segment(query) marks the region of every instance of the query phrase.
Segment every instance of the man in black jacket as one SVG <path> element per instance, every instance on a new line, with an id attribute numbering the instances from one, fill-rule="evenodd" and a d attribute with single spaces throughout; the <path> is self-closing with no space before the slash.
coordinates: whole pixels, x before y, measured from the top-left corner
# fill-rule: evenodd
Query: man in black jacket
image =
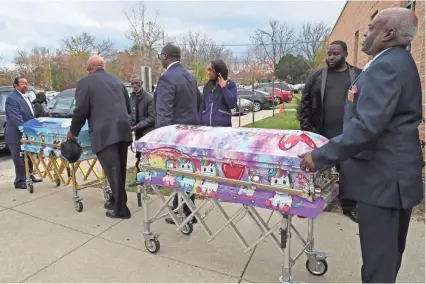
<path id="1" fill-rule="evenodd" d="M 319 133 L 329 139 L 341 134 L 343 128 L 344 108 L 348 90 L 362 70 L 346 63 L 346 59 L 348 55 L 346 42 L 340 41 L 334 41 L 328 46 L 326 62 L 328 67 L 314 71 L 308 77 L 302 96 L 300 112 L 300 126 L 302 130 Z M 339 199 L 344 214 L 356 222 L 357 218 L 355 211 L 356 202 L 347 199 L 344 192 L 344 188 L 340 185 Z M 336 169 L 342 175 L 340 171 L 340 165 L 336 165 Z"/>
<path id="2" fill-rule="evenodd" d="M 133 90 L 130 101 L 131 105 L 132 127 L 132 131 L 134 131 L 136 141 L 142 137 L 155 128 L 155 110 L 154 99 L 152 94 L 145 91 L 142 86 L 142 81 L 138 75 L 133 75 L 130 80 Z M 141 153 L 136 151 L 137 167 L 140 160 Z M 129 185 L 132 186 L 136 186 L 136 182 Z"/>

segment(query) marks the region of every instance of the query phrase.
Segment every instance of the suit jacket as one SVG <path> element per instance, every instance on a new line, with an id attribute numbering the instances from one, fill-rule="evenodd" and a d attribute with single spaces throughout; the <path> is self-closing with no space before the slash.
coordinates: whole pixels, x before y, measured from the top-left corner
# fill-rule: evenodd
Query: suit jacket
<path id="1" fill-rule="evenodd" d="M 375 206 L 402 209 L 408 209 L 420 203 L 423 197 L 422 180 L 422 153 L 418 128 L 422 118 L 422 92 L 419 74 L 411 54 L 402 47 L 393 47 L 375 59 L 368 68 L 363 71 L 352 86 L 353 95 L 348 92 L 348 97 L 345 107 L 345 117 L 343 133 L 332 139 L 325 145 L 312 152 L 312 156 L 318 170 L 322 171 L 341 161 L 345 161 L 341 164 L 341 182 L 349 198 Z"/>
<path id="2" fill-rule="evenodd" d="M 143 90 L 142 93 L 137 95 L 132 91 L 131 97 L 135 104 L 136 111 L 138 118 L 136 122 L 135 138 L 138 139 L 145 135 L 149 132 L 155 128 L 155 109 L 153 95 Z"/>
<path id="3" fill-rule="evenodd" d="M 165 126 L 176 124 L 198 125 L 199 121 L 198 110 L 201 103 L 201 94 L 197 87 L 197 82 L 193 75 L 180 63 L 176 63 L 160 76 L 154 95 L 156 110 L 156 127 L 159 128 Z"/>
<path id="4" fill-rule="evenodd" d="M 18 127 L 22 125 L 25 122 L 34 118 L 33 112 L 31 110 L 28 104 L 22 96 L 18 91 L 14 90 L 8 96 L 5 103 L 6 122 L 5 133 L 5 142 L 10 144 L 15 143 L 20 143 L 22 135 Z"/>
<path id="5" fill-rule="evenodd" d="M 130 116 L 131 112 L 129 95 L 125 86 L 117 77 L 109 74 L 102 70 L 99 70 L 94 73 L 80 80 L 77 84 L 75 98 L 75 106 L 70 129 L 73 135 L 77 137 L 87 118 L 92 149 L 95 154 L 109 146 L 123 141 L 132 142 L 132 137 L 130 125 Z"/>

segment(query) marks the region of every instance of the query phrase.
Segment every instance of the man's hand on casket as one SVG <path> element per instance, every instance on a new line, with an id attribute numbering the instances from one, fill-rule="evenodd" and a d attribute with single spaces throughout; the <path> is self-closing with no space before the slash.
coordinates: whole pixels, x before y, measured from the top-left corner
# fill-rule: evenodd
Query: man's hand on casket
<path id="1" fill-rule="evenodd" d="M 71 131 L 72 130 L 69 130 L 67 136 L 67 140 L 74 139 L 75 138 Z"/>
<path id="2" fill-rule="evenodd" d="M 306 172 L 314 172 L 316 171 L 316 167 L 314 161 L 313 161 L 311 152 L 309 152 L 302 154 L 298 155 L 299 158 L 302 158 L 302 162 L 301 160 L 300 165 L 301 170 L 305 171 Z"/>

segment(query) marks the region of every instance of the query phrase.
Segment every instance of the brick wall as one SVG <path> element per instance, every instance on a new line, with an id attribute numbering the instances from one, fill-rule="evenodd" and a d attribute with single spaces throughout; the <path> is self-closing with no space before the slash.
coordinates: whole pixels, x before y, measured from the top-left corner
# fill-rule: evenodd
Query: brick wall
<path id="1" fill-rule="evenodd" d="M 368 56 L 361 51 L 361 44 L 368 25 L 373 15 L 378 11 L 392 7 L 406 7 L 409 1 L 348 1 L 334 27 L 330 36 L 330 41 L 337 40 L 342 40 L 346 42 L 348 46 L 348 62 L 361 68 L 369 61 Z M 419 0 L 415 2 L 415 11 L 419 20 L 419 26 L 418 33 L 411 45 L 411 53 L 416 63 L 421 77 L 423 94 L 423 115 L 425 118 L 425 105 L 426 101 L 425 94 L 425 10 L 425 0 Z M 425 141 L 425 125 L 421 123 L 420 129 L 421 140 Z"/>

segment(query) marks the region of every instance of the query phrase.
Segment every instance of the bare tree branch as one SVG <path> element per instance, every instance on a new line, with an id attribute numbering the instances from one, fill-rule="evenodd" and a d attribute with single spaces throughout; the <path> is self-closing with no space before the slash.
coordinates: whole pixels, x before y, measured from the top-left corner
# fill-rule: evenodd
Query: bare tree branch
<path id="1" fill-rule="evenodd" d="M 321 45 L 324 39 L 328 35 L 330 31 L 330 27 L 326 25 L 322 22 L 314 24 L 307 22 L 303 24 L 302 30 L 299 37 L 299 47 L 302 54 L 306 57 L 311 68 L 315 68 L 315 56 L 317 52 L 321 47 Z"/>
<path id="2" fill-rule="evenodd" d="M 85 32 L 84 31 L 81 35 L 77 36 L 72 36 L 63 40 L 64 47 L 67 52 L 73 54 L 90 52 L 93 48 L 95 44 L 95 37 L 92 36 Z"/>
<path id="3" fill-rule="evenodd" d="M 275 70 L 278 62 L 281 57 L 288 53 L 292 50 L 294 46 L 295 36 L 295 31 L 284 23 L 280 25 L 280 22 L 276 20 L 271 20 L 269 23 L 270 31 L 259 29 L 255 30 L 255 35 L 251 38 L 256 47 L 256 54 L 259 59 L 266 60 L 272 70 Z"/>

